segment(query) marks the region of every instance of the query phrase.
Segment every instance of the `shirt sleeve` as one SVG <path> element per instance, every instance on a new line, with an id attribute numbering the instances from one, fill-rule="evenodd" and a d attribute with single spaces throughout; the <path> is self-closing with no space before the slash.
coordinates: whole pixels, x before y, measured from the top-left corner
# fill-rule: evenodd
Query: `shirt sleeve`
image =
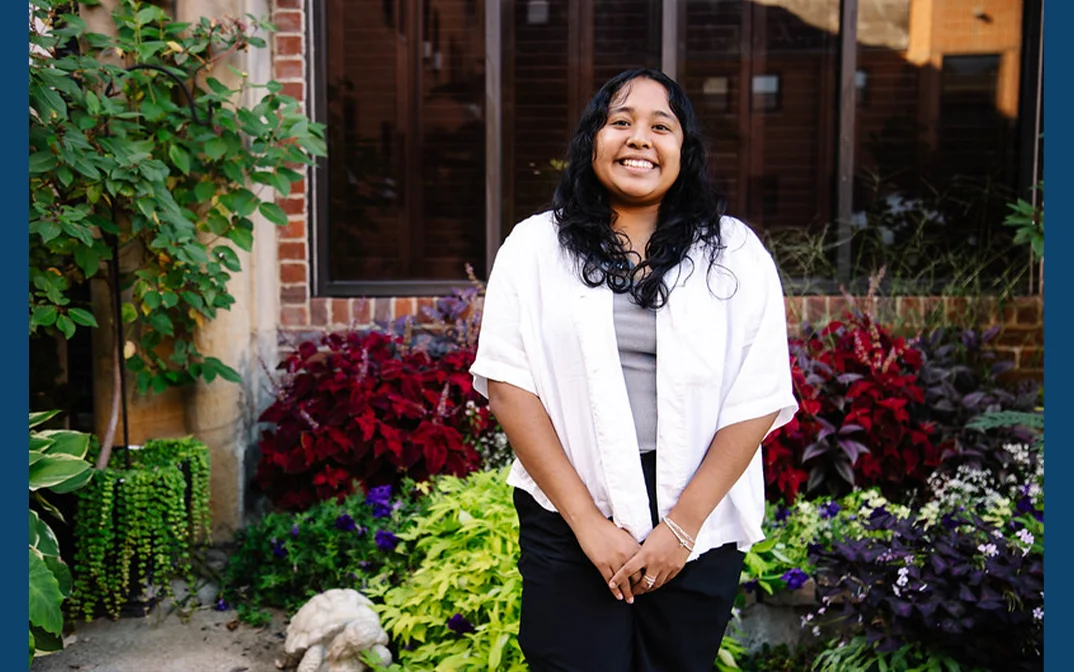
<path id="1" fill-rule="evenodd" d="M 524 344 L 523 333 L 523 319 L 520 302 L 519 287 L 519 272 L 530 266 L 523 260 L 517 259 L 518 241 L 509 235 L 497 253 L 486 287 L 476 357 L 470 369 L 473 379 L 474 389 L 487 398 L 489 380 L 505 382 L 537 395 L 537 391 Z"/>
<path id="2" fill-rule="evenodd" d="M 758 272 L 752 275 L 757 286 L 750 294 L 750 300 L 756 299 L 760 310 L 749 312 L 751 322 L 743 327 L 748 330 L 741 358 L 741 366 L 732 381 L 723 401 L 717 424 L 717 431 L 729 425 L 779 412 L 765 436 L 790 421 L 799 407 L 794 395 L 790 364 L 785 305 L 781 282 L 774 261 L 759 240 L 752 239 L 753 256 Z"/>

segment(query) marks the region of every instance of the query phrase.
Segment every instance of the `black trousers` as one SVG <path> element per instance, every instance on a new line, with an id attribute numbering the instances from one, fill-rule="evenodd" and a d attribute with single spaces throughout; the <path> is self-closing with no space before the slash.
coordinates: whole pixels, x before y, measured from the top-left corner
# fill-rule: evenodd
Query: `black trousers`
<path id="1" fill-rule="evenodd" d="M 530 668 L 535 672 L 710 672 L 719 650 L 739 583 L 744 555 L 732 543 L 709 551 L 687 564 L 673 580 L 651 593 L 636 596 L 633 606 L 615 599 L 601 575 L 585 555 L 568 525 L 559 514 L 545 510 L 527 493 L 516 488 L 513 499 L 519 516 L 521 553 L 518 565 L 523 581 L 519 642 Z M 655 502 L 655 455 L 642 458 L 651 503 Z M 655 504 L 650 505 L 655 520 Z"/>

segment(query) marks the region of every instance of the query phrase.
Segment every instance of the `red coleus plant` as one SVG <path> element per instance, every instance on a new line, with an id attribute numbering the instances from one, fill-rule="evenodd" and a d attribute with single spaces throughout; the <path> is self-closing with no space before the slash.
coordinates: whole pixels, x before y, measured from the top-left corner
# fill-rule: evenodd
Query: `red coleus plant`
<path id="1" fill-rule="evenodd" d="M 801 409 L 793 421 L 770 435 L 763 446 L 769 499 L 793 501 L 803 487 L 810 494 L 841 494 L 854 486 L 867 487 L 879 485 L 888 497 L 900 499 L 921 484 L 941 461 L 941 451 L 932 443 L 933 425 L 920 419 L 924 412 L 924 391 L 917 378 L 922 365 L 921 353 L 901 338 L 877 324 L 869 314 L 856 310 L 846 313 L 843 320 L 830 322 L 823 330 L 790 341 L 794 385 Z"/>
<path id="2" fill-rule="evenodd" d="M 306 341 L 279 365 L 285 377 L 277 389 L 277 400 L 262 413 L 260 421 L 275 423 L 275 428 L 263 432 L 260 444 L 261 455 L 255 479 L 260 488 L 282 509 L 304 509 L 317 501 L 345 497 L 357 484 L 365 488 L 398 483 L 405 475 L 419 481 L 436 474 L 464 475 L 480 467 L 480 457 L 472 446 L 473 438 L 487 429 L 487 414 L 472 412 L 483 401 L 473 389 L 469 369 L 475 354 L 472 348 L 454 348 L 434 358 L 427 350 L 410 348 L 403 337 L 377 331 L 330 333 L 318 342 Z"/>

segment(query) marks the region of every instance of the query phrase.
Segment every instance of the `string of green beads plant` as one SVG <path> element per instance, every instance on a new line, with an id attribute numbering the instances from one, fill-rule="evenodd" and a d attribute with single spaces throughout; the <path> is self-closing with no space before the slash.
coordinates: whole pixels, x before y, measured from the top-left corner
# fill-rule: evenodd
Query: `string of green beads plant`
<path id="1" fill-rule="evenodd" d="M 131 468 L 121 465 L 124 455 L 116 454 L 107 470 L 95 472 L 91 484 L 78 492 L 78 512 L 75 530 L 75 575 L 70 604 L 72 615 L 90 620 L 100 612 L 117 619 L 124 605 L 131 601 L 144 599 L 148 594 L 173 595 L 172 581 L 179 578 L 193 584 L 193 563 L 195 551 L 210 540 L 208 447 L 193 438 L 150 440 L 143 449 L 131 451 Z"/>

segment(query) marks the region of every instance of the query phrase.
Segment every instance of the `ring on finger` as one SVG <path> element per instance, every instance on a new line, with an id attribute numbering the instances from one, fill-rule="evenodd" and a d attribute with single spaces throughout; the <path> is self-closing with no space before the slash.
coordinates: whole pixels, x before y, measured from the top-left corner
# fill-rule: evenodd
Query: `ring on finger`
<path id="1" fill-rule="evenodd" d="M 652 589 L 656 582 L 656 578 L 646 574 L 643 576 L 643 580 L 645 581 L 647 588 Z"/>

